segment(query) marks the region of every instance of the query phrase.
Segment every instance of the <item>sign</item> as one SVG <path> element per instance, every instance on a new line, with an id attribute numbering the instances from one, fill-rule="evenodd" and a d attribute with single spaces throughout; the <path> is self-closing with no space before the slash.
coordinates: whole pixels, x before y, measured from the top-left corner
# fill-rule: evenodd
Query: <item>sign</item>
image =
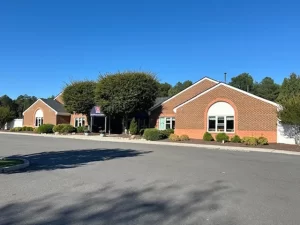
<path id="1" fill-rule="evenodd" d="M 100 111 L 100 107 L 98 106 L 95 107 L 95 112 L 96 114 L 100 114 L 101 112 Z"/>

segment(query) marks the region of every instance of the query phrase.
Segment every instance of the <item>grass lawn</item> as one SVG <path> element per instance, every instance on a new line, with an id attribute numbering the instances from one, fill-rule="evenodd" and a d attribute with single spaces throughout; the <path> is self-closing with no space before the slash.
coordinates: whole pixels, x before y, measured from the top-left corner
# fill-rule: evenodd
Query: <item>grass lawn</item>
<path id="1" fill-rule="evenodd" d="M 24 162 L 22 160 L 14 159 L 0 159 L 0 168 L 3 167 L 11 166 L 21 164 Z"/>

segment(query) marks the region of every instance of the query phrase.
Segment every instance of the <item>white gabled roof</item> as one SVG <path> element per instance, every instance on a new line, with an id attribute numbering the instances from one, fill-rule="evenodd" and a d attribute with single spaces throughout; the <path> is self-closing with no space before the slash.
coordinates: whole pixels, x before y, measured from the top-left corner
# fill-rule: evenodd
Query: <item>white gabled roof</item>
<path id="1" fill-rule="evenodd" d="M 160 106 L 161 105 L 162 105 L 173 99 L 179 95 L 195 86 L 200 83 L 206 80 L 208 80 L 217 84 L 219 83 L 218 81 L 211 79 L 207 77 L 205 77 L 201 79 L 187 88 L 178 93 L 170 98 L 166 100 L 160 104 L 154 106 L 149 109 L 149 111 L 151 111 Z"/>
<path id="2" fill-rule="evenodd" d="M 216 85 L 203 92 L 199 94 L 187 101 L 175 107 L 173 110 L 176 114 L 177 109 L 180 108 L 186 104 L 187 104 L 193 101 L 203 95 L 204 95 L 209 92 L 220 86 L 224 86 L 229 88 L 247 95 L 251 97 L 255 98 L 259 100 L 275 106 L 278 107 L 280 107 L 280 105 L 276 103 L 265 99 L 250 93 L 237 88 L 227 84 L 223 83 L 220 83 Z"/>

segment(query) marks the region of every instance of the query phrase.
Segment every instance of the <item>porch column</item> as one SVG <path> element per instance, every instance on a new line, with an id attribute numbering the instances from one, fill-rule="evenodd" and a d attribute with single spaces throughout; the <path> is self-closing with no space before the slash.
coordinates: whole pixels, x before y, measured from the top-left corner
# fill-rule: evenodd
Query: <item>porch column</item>
<path id="1" fill-rule="evenodd" d="M 110 126 L 111 117 L 109 115 L 109 136 L 111 133 L 111 124 Z"/>
<path id="2" fill-rule="evenodd" d="M 92 133 L 93 121 L 93 116 L 91 116 L 91 123 L 90 130 Z"/>
<path id="3" fill-rule="evenodd" d="M 105 116 L 105 134 L 107 131 L 107 116 Z"/>

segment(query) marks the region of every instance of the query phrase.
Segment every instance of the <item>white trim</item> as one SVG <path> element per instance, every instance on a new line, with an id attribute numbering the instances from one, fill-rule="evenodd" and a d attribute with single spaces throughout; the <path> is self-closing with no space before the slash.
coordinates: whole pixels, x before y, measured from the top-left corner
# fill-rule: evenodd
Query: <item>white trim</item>
<path id="1" fill-rule="evenodd" d="M 207 77 L 205 77 L 203 78 L 190 86 L 187 88 L 178 93 L 170 98 L 155 106 L 156 107 L 152 107 L 148 110 L 151 111 L 160 106 L 161 105 L 162 105 L 178 96 L 179 95 L 193 87 L 198 84 L 206 80 L 208 80 L 217 84 L 219 83 L 218 81 L 211 79 Z"/>
<path id="2" fill-rule="evenodd" d="M 210 115 L 212 116 L 207 115 L 207 132 L 214 133 L 227 133 L 231 134 L 235 133 L 235 117 L 234 115 Z M 234 131 L 228 132 L 227 129 L 227 117 L 233 117 L 234 125 L 233 129 Z M 217 131 L 218 123 L 218 117 L 224 117 L 224 131 Z M 215 126 L 215 131 L 210 131 L 209 128 L 209 117 L 215 117 L 216 121 Z"/>
<path id="3" fill-rule="evenodd" d="M 255 95 L 242 90 L 229 85 L 224 83 L 220 83 L 201 93 L 187 101 L 179 105 L 172 110 L 176 113 L 177 109 L 192 101 L 193 101 L 203 95 L 204 95 L 209 92 L 220 86 L 224 86 L 232 89 L 236 91 L 240 92 L 249 96 L 255 98 L 259 100 L 275 106 L 278 107 L 280 107 L 280 105 L 276 103 L 265 99 L 257 96 Z"/>
<path id="4" fill-rule="evenodd" d="M 53 99 L 55 100 L 61 95 L 62 95 L 63 92 L 61 92 Z"/>
<path id="5" fill-rule="evenodd" d="M 40 101 L 46 105 L 51 109 L 57 114 L 57 111 L 55 110 L 47 104 L 41 99 L 39 99 L 35 102 L 22 113 L 24 117 L 24 113 L 37 103 L 39 101 Z"/>
<path id="6" fill-rule="evenodd" d="M 70 113 L 58 112 L 54 109 L 51 107 L 41 99 L 39 99 L 35 102 L 22 113 L 23 117 L 24 115 L 24 113 L 37 103 L 39 101 L 41 101 L 43 103 L 55 112 L 55 115 L 72 115 Z"/>

